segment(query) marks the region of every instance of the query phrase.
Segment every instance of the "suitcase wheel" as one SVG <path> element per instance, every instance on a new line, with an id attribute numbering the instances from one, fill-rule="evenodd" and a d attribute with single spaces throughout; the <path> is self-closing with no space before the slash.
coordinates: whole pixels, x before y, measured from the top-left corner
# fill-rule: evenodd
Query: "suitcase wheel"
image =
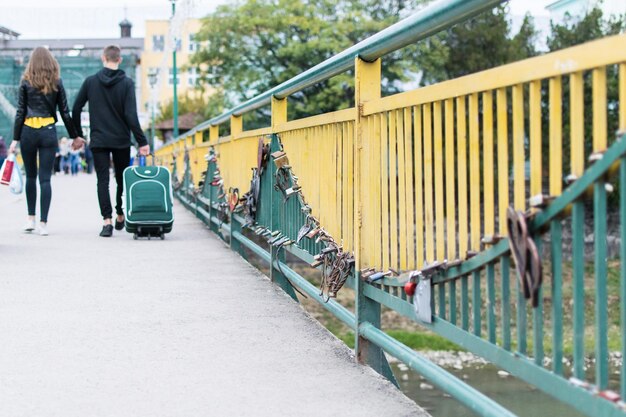
<path id="1" fill-rule="evenodd" d="M 136 240 L 138 239 L 138 234 L 136 233 L 133 234 L 133 239 Z"/>

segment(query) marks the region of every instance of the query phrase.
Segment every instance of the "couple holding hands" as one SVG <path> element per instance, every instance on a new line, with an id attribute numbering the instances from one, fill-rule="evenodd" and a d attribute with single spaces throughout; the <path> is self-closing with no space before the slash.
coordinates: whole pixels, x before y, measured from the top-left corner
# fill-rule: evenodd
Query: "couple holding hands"
<path id="1" fill-rule="evenodd" d="M 115 230 L 124 229 L 124 213 L 122 209 L 123 171 L 130 163 L 131 131 L 138 145 L 140 155 L 148 155 L 151 149 L 138 121 L 134 82 L 118 67 L 122 63 L 121 50 L 118 46 L 111 45 L 104 48 L 102 58 L 103 68 L 97 73 L 85 79 L 77 96 L 70 116 L 67 97 L 60 75 L 59 63 L 46 48 L 38 47 L 32 53 L 20 83 L 13 138 L 9 151 L 14 152 L 20 146 L 26 177 L 26 191 L 28 218 L 24 230 L 30 232 L 36 230 L 36 208 L 37 190 L 36 183 L 38 175 L 41 190 L 39 235 L 48 236 L 47 222 L 51 199 L 51 187 L 50 182 L 58 143 L 55 125 L 57 121 L 57 108 L 69 135 L 73 139 L 72 149 L 81 149 L 85 144 L 81 124 L 81 113 L 84 106 L 89 102 L 90 134 L 90 148 L 93 152 L 97 181 L 97 192 L 101 213 L 104 223 L 99 236 L 110 237 L 113 233 L 112 209 L 109 191 L 109 171 L 112 158 L 117 185 Z M 39 169 L 36 161 L 39 154 Z"/>

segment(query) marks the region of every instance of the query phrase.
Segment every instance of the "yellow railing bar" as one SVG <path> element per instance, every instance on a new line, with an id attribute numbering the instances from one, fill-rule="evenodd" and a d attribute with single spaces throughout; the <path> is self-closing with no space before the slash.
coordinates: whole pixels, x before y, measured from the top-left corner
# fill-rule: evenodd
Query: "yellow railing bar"
<path id="1" fill-rule="evenodd" d="M 484 234 L 487 236 L 493 236 L 495 232 L 494 225 L 495 220 L 494 201 L 495 192 L 494 189 L 494 174 L 495 170 L 494 159 L 493 115 L 493 93 L 490 91 L 482 94 L 483 106 L 483 151 L 484 181 L 483 185 L 484 223 Z"/>
<path id="2" fill-rule="evenodd" d="M 347 250 L 355 251 L 354 228 L 355 221 L 354 214 L 354 204 L 353 190 L 356 189 L 353 172 L 354 172 L 354 154 L 352 152 L 354 148 L 354 144 L 355 126 L 354 122 L 344 123 L 344 132 L 346 135 L 347 140 L 346 147 L 346 153 L 347 163 L 346 167 L 347 173 L 347 182 L 348 188 L 346 192 L 347 206 L 347 211 L 346 215 L 347 221 L 347 227 L 344 235 L 345 243 Z M 379 232 L 376 236 L 380 236 Z M 380 252 L 376 254 L 379 256 Z"/>
<path id="3" fill-rule="evenodd" d="M 470 190 L 470 211 L 471 249 L 476 252 L 480 250 L 481 236 L 480 188 L 480 153 L 479 130 L 479 123 L 478 94 L 471 94 L 469 97 L 469 158 L 470 174 L 469 178 Z"/>
<path id="4" fill-rule="evenodd" d="M 442 116 L 442 102 L 435 102 L 433 106 L 434 136 L 434 171 L 436 223 L 436 251 L 437 259 L 445 259 L 445 230 L 444 198 L 443 165 L 443 159 L 444 153 L 443 149 Z"/>
<path id="5" fill-rule="evenodd" d="M 457 142 L 458 164 L 458 226 L 459 256 L 462 260 L 467 255 L 468 245 L 468 212 L 467 189 L 467 140 L 466 117 L 466 96 L 457 97 L 456 103 L 457 107 Z"/>
<path id="6" fill-rule="evenodd" d="M 583 174 L 584 168 L 584 112 L 583 77 L 581 71 L 570 75 L 570 110 L 571 114 L 570 118 L 571 140 L 570 148 L 571 156 L 571 172 L 574 176 L 579 177 Z"/>
<path id="7" fill-rule="evenodd" d="M 592 76 L 592 100 L 593 122 L 593 148 L 594 152 L 600 152 L 606 150 L 607 146 L 607 102 L 606 79 L 606 68 L 604 67 L 593 69 Z M 626 103 L 620 103 L 623 105 Z"/>
<path id="8" fill-rule="evenodd" d="M 526 205 L 525 198 L 525 156 L 524 143 L 525 139 L 524 118 L 524 102 L 523 85 L 519 84 L 513 87 L 512 99 L 513 111 L 513 154 L 514 182 L 514 207 L 518 210 L 525 210 Z"/>
<path id="9" fill-rule="evenodd" d="M 521 61 L 410 91 L 390 96 L 363 104 L 363 114 L 367 115 L 404 107 L 414 106 L 469 94 L 527 83 L 533 81 L 619 63 L 626 61 L 626 34 L 617 35 Z"/>
<path id="10" fill-rule="evenodd" d="M 416 256 L 417 268 L 421 268 L 424 263 L 424 255 L 425 251 L 424 244 L 424 221 L 423 198 L 423 143 L 422 126 L 421 107 L 413 107 L 414 127 L 414 139 L 415 143 L 414 156 L 414 177 L 416 201 L 415 206 L 416 250 Z"/>
<path id="11" fill-rule="evenodd" d="M 626 63 L 621 63 L 619 67 L 619 100 L 620 104 L 619 111 L 619 130 L 626 130 Z"/>
<path id="12" fill-rule="evenodd" d="M 235 141 L 241 139 L 253 137 L 260 137 L 264 136 L 269 135 L 273 132 L 271 127 L 267 127 L 265 128 L 261 128 L 253 130 L 245 131 L 243 131 L 234 135 L 232 135 L 233 140 Z"/>
<path id="13" fill-rule="evenodd" d="M 405 108 L 403 113 L 404 117 L 404 130 L 405 160 L 406 170 L 403 175 L 406 182 L 406 191 L 404 197 L 406 208 L 407 242 L 407 268 L 412 269 L 416 269 L 415 241 L 414 230 L 415 221 L 414 214 L 415 212 L 413 180 L 413 172 L 414 172 L 412 155 L 413 149 L 413 143 L 412 120 L 411 108 Z"/>
<path id="14" fill-rule="evenodd" d="M 542 121 L 541 114 L 541 81 L 532 81 L 529 87 L 530 92 L 529 97 L 529 113 L 530 124 L 529 128 L 530 142 L 530 195 L 535 196 L 542 193 L 542 169 L 541 146 L 542 139 L 541 125 Z"/>
<path id="15" fill-rule="evenodd" d="M 424 143 L 423 147 L 424 155 L 424 192 L 425 224 L 426 263 L 431 263 L 435 261 L 434 242 L 434 216 L 433 193 L 433 181 L 432 174 L 433 170 L 432 133 L 432 111 L 431 104 L 426 104 L 422 106 L 423 112 L 423 117 Z"/>
<path id="16" fill-rule="evenodd" d="M 397 133 L 396 137 L 397 141 L 398 167 L 397 173 L 398 181 L 399 219 L 398 223 L 399 237 L 399 268 L 406 271 L 408 265 L 407 254 L 407 248 L 409 223 L 407 225 L 407 204 L 405 203 L 406 189 L 406 178 L 411 175 L 406 171 L 405 150 L 405 137 L 404 130 L 406 127 L 404 124 L 404 111 L 401 109 L 393 113 L 396 119 Z M 392 174 L 392 179 L 395 177 Z"/>
<path id="17" fill-rule="evenodd" d="M 371 216 L 365 217 L 372 220 L 367 229 L 372 231 L 372 236 L 382 236 L 381 225 L 381 177 L 382 173 L 381 166 L 381 145 L 379 140 L 380 136 L 380 115 L 376 115 L 367 117 L 368 127 L 368 143 L 371 148 L 369 166 L 372 167 L 370 188 L 371 198 L 367 201 Z M 381 265 L 381 256 L 382 250 L 381 239 L 377 238 L 372 241 L 372 253 L 368 260 L 367 266 Z"/>
<path id="18" fill-rule="evenodd" d="M 456 177 L 455 172 L 454 153 L 455 149 L 454 144 L 454 103 L 452 99 L 445 100 L 445 146 L 446 190 L 446 199 L 447 209 L 446 213 L 447 223 L 447 256 L 449 260 L 456 260 L 456 224 L 455 179 Z"/>
<path id="19" fill-rule="evenodd" d="M 391 249 L 390 247 L 391 266 L 397 267 L 398 263 L 398 249 L 397 245 L 398 239 L 398 223 L 397 216 L 398 208 L 397 199 L 398 193 L 396 181 L 397 171 L 397 144 L 396 111 L 391 111 L 389 114 L 389 175 L 388 173 L 389 183 L 390 219 L 390 235 Z"/>
<path id="20" fill-rule="evenodd" d="M 549 116 L 550 120 L 549 135 L 550 141 L 549 150 L 550 154 L 549 161 L 550 183 L 550 196 L 557 196 L 561 194 L 562 190 L 563 175 L 562 154 L 562 85 L 561 76 L 550 78 L 549 85 L 549 105 L 550 109 Z"/>
<path id="21" fill-rule="evenodd" d="M 290 121 L 276 125 L 273 130 L 273 133 L 278 133 L 293 130 L 303 129 L 330 123 L 339 123 L 349 121 L 354 121 L 356 118 L 356 114 L 355 107 L 313 116 L 301 119 Z"/>
<path id="22" fill-rule="evenodd" d="M 381 164 L 380 169 L 382 172 L 382 226 L 382 268 L 385 269 L 389 268 L 390 256 L 390 237 L 389 222 L 390 212 L 389 189 L 388 176 L 387 172 L 389 172 L 389 157 L 390 153 L 388 139 L 388 116 L 386 112 L 381 115 L 381 132 L 380 136 L 381 148 Z"/>
<path id="23" fill-rule="evenodd" d="M 507 91 L 505 88 L 497 89 L 497 142 L 498 164 L 498 202 L 499 224 L 499 232 L 501 236 L 507 236 L 507 222 L 505 221 L 508 207 L 509 207 L 509 163 L 508 142 L 509 138 L 508 133 L 508 108 Z"/>

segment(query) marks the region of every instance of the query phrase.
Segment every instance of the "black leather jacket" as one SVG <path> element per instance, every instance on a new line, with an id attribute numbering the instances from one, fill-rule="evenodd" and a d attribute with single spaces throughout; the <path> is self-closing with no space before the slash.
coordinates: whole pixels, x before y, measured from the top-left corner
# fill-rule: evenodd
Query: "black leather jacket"
<path id="1" fill-rule="evenodd" d="M 45 95 L 40 91 L 30 85 L 28 81 L 22 81 L 19 90 L 18 105 L 15 119 L 13 140 L 19 141 L 21 137 L 22 129 L 25 119 L 31 117 L 53 117 L 56 124 L 57 120 L 56 108 L 58 108 L 65 126 L 71 138 L 74 138 L 78 136 L 77 130 L 73 124 L 68 106 L 66 93 L 60 78 L 57 85 L 57 90 Z"/>

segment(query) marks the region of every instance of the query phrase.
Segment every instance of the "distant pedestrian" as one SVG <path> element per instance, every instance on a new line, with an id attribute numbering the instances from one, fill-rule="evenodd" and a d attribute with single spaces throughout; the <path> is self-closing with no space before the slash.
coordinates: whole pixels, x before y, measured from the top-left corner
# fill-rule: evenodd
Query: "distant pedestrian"
<path id="1" fill-rule="evenodd" d="M 77 175 L 80 169 L 81 165 L 81 162 L 80 151 L 81 150 L 72 148 L 70 151 L 69 156 L 69 163 L 71 175 L 73 176 Z"/>
<path id="2" fill-rule="evenodd" d="M 100 236 L 109 238 L 113 232 L 111 202 L 109 192 L 109 169 L 112 156 L 117 185 L 115 230 L 124 229 L 124 213 L 122 207 L 123 181 L 123 172 L 130 162 L 131 132 L 139 145 L 139 153 L 146 156 L 151 152 L 148 142 L 139 124 L 134 82 L 119 67 L 122 61 L 120 47 L 113 45 L 105 47 L 101 58 L 104 68 L 94 75 L 88 77 L 84 82 L 76 98 L 73 108 L 73 118 L 78 130 L 79 136 L 83 136 L 80 122 L 82 109 L 88 101 L 91 133 L 90 142 L 97 178 L 97 186 L 100 209 L 104 222 Z"/>
<path id="3" fill-rule="evenodd" d="M 60 170 L 66 174 L 69 174 L 70 168 L 70 145 L 67 138 L 63 137 L 59 142 L 60 167 Z"/>
<path id="4" fill-rule="evenodd" d="M 85 172 L 89 174 L 92 174 L 94 170 L 94 161 L 93 154 L 90 147 L 89 146 L 85 146 L 84 152 L 84 156 L 86 165 Z"/>
<path id="5" fill-rule="evenodd" d="M 70 116 L 65 89 L 61 80 L 59 63 L 45 47 L 38 47 L 32 52 L 19 86 L 18 103 L 15 119 L 13 139 L 8 152 L 15 152 L 18 144 L 21 143 L 21 152 L 26 174 L 26 195 L 28 211 L 28 219 L 24 229 L 27 233 L 35 230 L 35 222 L 37 191 L 36 181 L 38 174 L 41 191 L 40 206 L 40 220 L 39 233 L 44 236 L 48 235 L 47 225 L 49 208 L 51 201 L 51 178 L 57 145 L 57 138 L 55 124 L 57 120 L 57 108 L 71 138 L 76 138 L 78 135 Z"/>

